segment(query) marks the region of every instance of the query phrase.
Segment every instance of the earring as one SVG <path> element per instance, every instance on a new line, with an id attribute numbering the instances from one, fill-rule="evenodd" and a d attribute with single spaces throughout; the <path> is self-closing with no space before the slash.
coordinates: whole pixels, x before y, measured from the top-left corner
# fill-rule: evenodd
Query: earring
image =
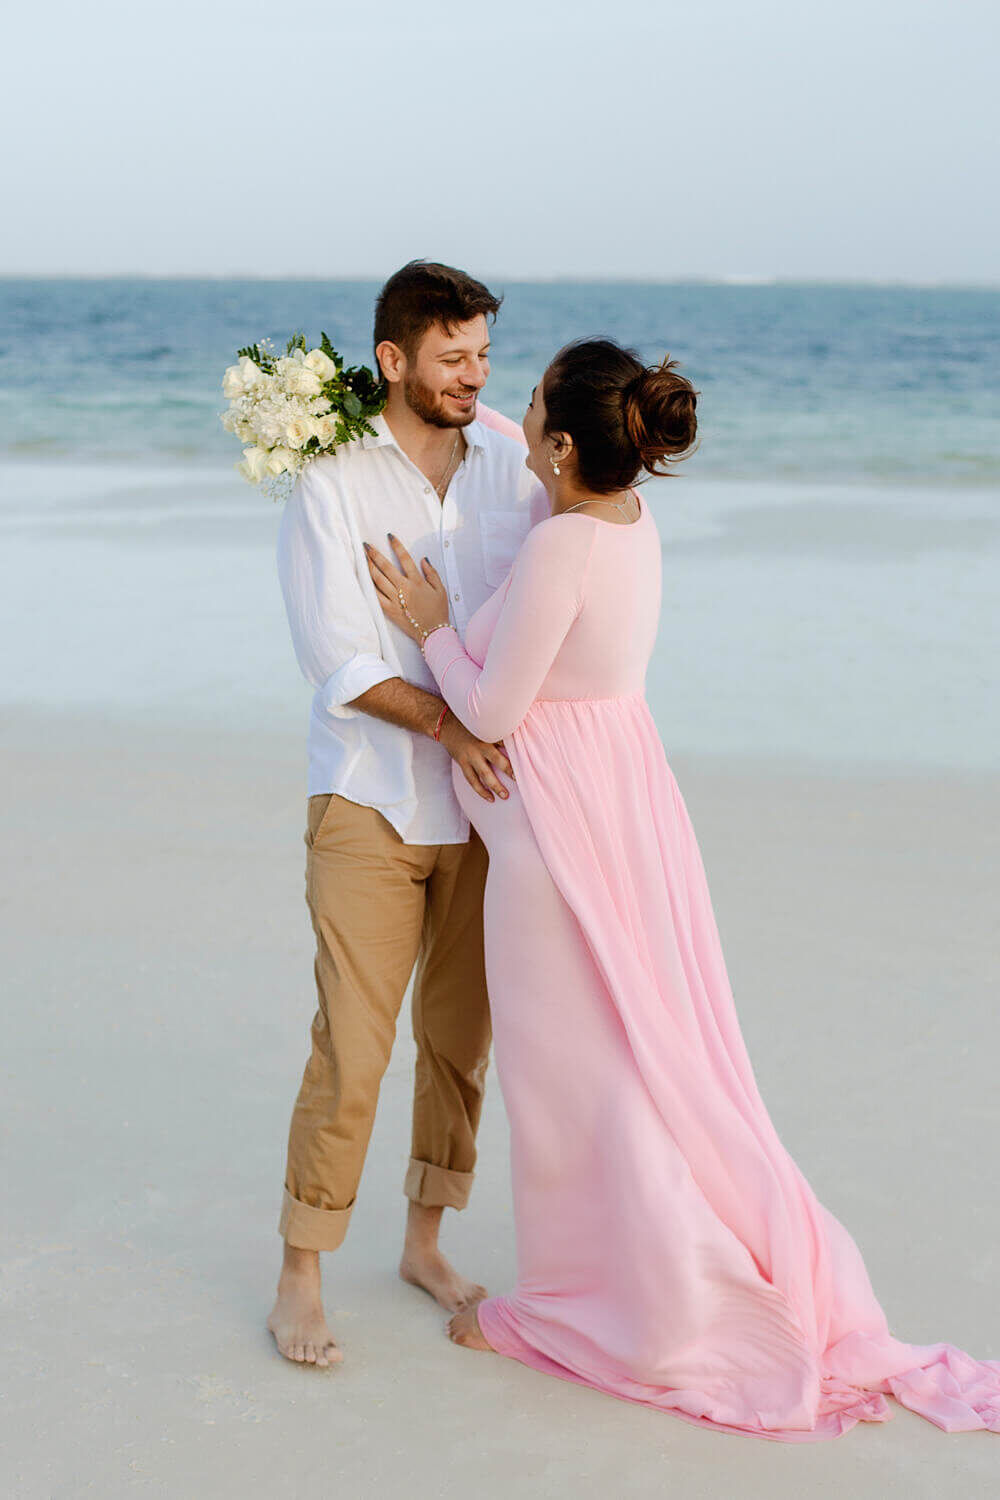
<path id="1" fill-rule="evenodd" d="M 558 462 L 550 454 L 550 460 L 554 472 L 557 477 L 560 473 L 560 467 Z"/>

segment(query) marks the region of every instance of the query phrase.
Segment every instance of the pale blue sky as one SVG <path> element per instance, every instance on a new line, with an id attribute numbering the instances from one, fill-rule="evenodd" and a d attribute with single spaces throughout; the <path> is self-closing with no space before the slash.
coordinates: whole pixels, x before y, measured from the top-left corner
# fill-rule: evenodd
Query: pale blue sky
<path id="1" fill-rule="evenodd" d="M 444 259 L 488 276 L 727 276 L 993 282 L 1000 280 L 1000 214 L 996 164 L 1000 119 L 995 73 L 1000 41 L 1000 7 L 992 0 L 848 0 L 819 4 L 804 0 L 564 0 L 511 0 L 489 7 L 392 0 L 377 5 L 176 0 L 155 9 L 116 0 L 23 6 L 5 25 L 4 158 L 0 176 L 8 226 L 0 248 L 0 272 L 382 276 L 413 255 Z"/>

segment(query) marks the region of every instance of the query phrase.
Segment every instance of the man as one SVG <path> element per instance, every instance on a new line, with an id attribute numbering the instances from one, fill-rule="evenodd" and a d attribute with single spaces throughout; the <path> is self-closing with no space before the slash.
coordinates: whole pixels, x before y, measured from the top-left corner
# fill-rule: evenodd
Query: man
<path id="1" fill-rule="evenodd" d="M 524 466 L 524 447 L 479 419 L 477 399 L 489 372 L 489 328 L 501 301 L 463 272 L 435 263 L 411 262 L 389 279 L 377 299 L 373 342 L 389 395 L 375 431 L 306 466 L 285 508 L 278 539 L 278 568 L 296 655 L 314 694 L 309 731 L 306 892 L 316 938 L 317 1011 L 312 1026 L 312 1048 L 291 1120 L 280 1231 L 285 1243 L 277 1297 L 267 1323 L 283 1356 L 324 1366 L 342 1358 L 322 1310 L 319 1251 L 337 1249 L 347 1232 L 404 991 L 416 962 L 412 1023 L 417 1047 L 411 1159 L 403 1187 L 409 1203 L 400 1274 L 455 1312 L 484 1293 L 453 1270 L 437 1246 L 444 1207 L 464 1208 L 469 1193 L 491 1033 L 483 961 L 482 910 L 487 854 L 453 796 L 452 761 L 486 800 L 508 795 L 498 772 L 511 773 L 503 747 L 480 742 L 445 708 L 418 646 L 384 617 L 366 564 L 363 542 L 395 536 L 416 556 L 428 555 L 447 582 L 453 623 L 458 630 L 504 578 L 529 527 L 547 512 L 544 492 Z"/>

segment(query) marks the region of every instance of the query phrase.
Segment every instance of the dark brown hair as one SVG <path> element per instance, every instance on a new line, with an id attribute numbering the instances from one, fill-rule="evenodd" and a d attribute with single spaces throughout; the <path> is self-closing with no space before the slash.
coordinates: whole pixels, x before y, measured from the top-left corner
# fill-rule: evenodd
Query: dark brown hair
<path id="1" fill-rule="evenodd" d="M 543 394 L 546 410 L 546 432 L 566 432 L 574 442 L 581 484 L 596 493 L 613 493 L 631 486 L 642 471 L 661 476 L 671 473 L 669 464 L 687 456 L 695 441 L 697 391 L 677 370 L 675 361 L 666 356 L 659 366 L 645 367 L 635 352 L 607 339 L 580 339 L 564 347 L 551 362 L 544 377 Z"/>
<path id="2" fill-rule="evenodd" d="M 483 285 L 462 271 L 440 263 L 416 260 L 408 263 L 390 277 L 376 299 L 373 338 L 375 349 L 384 340 L 394 342 L 409 359 L 414 357 L 425 332 L 434 325 L 442 325 L 448 333 L 457 325 L 471 320 L 481 314 L 494 319 L 502 301 Z"/>

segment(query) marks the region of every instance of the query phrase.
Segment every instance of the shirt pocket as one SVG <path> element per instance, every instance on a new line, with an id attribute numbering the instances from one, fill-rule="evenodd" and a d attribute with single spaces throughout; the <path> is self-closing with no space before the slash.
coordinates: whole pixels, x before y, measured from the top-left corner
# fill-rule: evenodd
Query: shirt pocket
<path id="1" fill-rule="evenodd" d="M 483 553 L 484 575 L 487 583 L 492 587 L 497 587 L 503 582 L 531 526 L 531 516 L 523 511 L 499 510 L 482 510 L 479 519 Z"/>

